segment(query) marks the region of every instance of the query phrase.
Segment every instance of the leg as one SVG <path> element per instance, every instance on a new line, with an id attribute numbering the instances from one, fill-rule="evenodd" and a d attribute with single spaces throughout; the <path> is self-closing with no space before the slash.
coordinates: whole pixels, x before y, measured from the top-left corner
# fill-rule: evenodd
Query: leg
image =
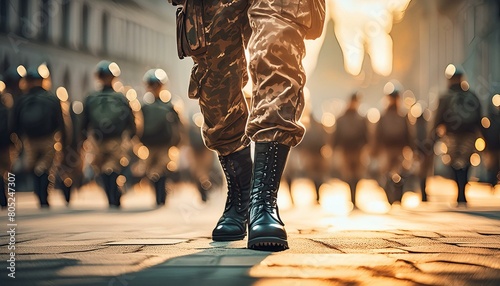
<path id="1" fill-rule="evenodd" d="M 457 202 L 460 203 L 467 203 L 467 201 L 465 195 L 465 188 L 468 182 L 468 171 L 469 167 L 467 165 L 467 167 L 460 169 L 454 169 L 455 175 L 455 179 L 458 187 L 458 191 Z"/>
<path id="2" fill-rule="evenodd" d="M 239 240 L 245 238 L 248 219 L 248 211 L 252 172 L 252 163 L 250 153 L 250 146 L 244 149 L 226 156 L 218 156 L 227 180 L 228 189 L 227 198 L 224 211 L 215 228 L 212 233 L 213 240 L 218 241 L 224 241 Z"/>
<path id="3" fill-rule="evenodd" d="M 165 205 L 166 199 L 166 186 L 165 188 L 166 180 L 166 176 L 162 176 L 154 183 L 155 187 L 156 195 L 156 200 L 157 206 L 161 206 Z"/>
<path id="4" fill-rule="evenodd" d="M 204 123 L 202 129 L 205 143 L 208 148 L 216 151 L 218 155 L 225 156 L 240 150 L 249 144 L 249 140 L 245 135 L 245 127 L 248 116 L 248 110 L 242 90 L 247 81 L 246 62 L 244 51 L 244 41 L 248 25 L 247 10 L 248 2 L 244 0 L 236 0 L 227 5 L 215 0 L 204 1 L 204 13 L 207 33 L 208 49 L 204 55 L 193 57 L 195 64 L 191 76 L 189 97 L 199 99 L 200 109 L 204 117 Z"/>
<path id="5" fill-rule="evenodd" d="M 244 49 L 244 41 L 249 32 L 247 14 L 248 0 L 238 0 L 225 4 L 215 0 L 204 1 L 204 9 L 206 36 L 209 43 L 207 52 L 203 56 L 194 57 L 195 65 L 191 76 L 190 91 L 190 97 L 199 99 L 200 108 L 204 118 L 204 124 L 202 128 L 204 140 L 207 147 L 217 152 L 227 180 L 228 194 L 224 211 L 212 234 L 213 240 L 235 240 L 242 239 L 246 234 L 247 217 L 252 167 L 248 144 L 249 140 L 245 135 L 245 127 L 248 116 L 248 110 L 242 89 L 247 79 Z"/>
<path id="6" fill-rule="evenodd" d="M 43 174 L 35 176 L 35 193 L 38 197 L 41 208 L 45 208 L 49 207 L 48 198 L 48 189 L 49 183 L 48 174 L 44 173 Z"/>
<path id="7" fill-rule="evenodd" d="M 305 129 L 298 121 L 302 113 L 304 106 L 303 87 L 305 83 L 305 74 L 301 62 L 305 54 L 304 37 L 304 24 L 311 20 L 311 13 L 308 1 L 287 1 L 282 3 L 271 1 L 253 1 L 249 9 L 249 17 L 252 33 L 249 43 L 250 59 L 250 67 L 253 83 L 252 109 L 247 127 L 246 133 L 255 143 L 255 156 L 251 197 L 248 247 L 253 249 L 282 250 L 288 248 L 287 236 L 284 225 L 279 216 L 277 204 L 277 193 L 290 148 L 298 144 L 304 135 Z"/>

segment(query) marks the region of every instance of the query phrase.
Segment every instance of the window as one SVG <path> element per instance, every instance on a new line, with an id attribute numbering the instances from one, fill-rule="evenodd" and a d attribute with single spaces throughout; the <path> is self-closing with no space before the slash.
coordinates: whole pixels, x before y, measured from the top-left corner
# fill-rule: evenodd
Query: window
<path id="1" fill-rule="evenodd" d="M 30 26 L 31 20 L 29 17 L 29 7 L 30 1 L 28 0 L 20 0 L 19 3 L 19 18 L 20 22 L 19 29 L 19 34 L 25 36 L 29 36 L 30 34 Z"/>
<path id="2" fill-rule="evenodd" d="M 82 10 L 82 23 L 81 27 L 82 45 L 83 49 L 89 49 L 89 22 L 90 12 L 89 8 L 87 4 L 84 4 Z"/>
<path id="3" fill-rule="evenodd" d="M 51 16 L 49 13 L 50 13 L 50 0 L 42 0 L 41 4 L 40 15 L 39 19 L 41 28 L 41 32 L 40 36 L 41 40 L 46 41 L 49 39 L 50 24 L 50 20 Z"/>
<path id="4" fill-rule="evenodd" d="M 66 46 L 69 46 L 70 42 L 70 17 L 71 7 L 70 0 L 67 0 L 63 1 L 61 10 L 62 12 L 62 25 L 63 29 L 62 34 L 62 44 Z"/>
<path id="5" fill-rule="evenodd" d="M 9 13 L 8 15 L 9 4 L 8 6 L 9 1 L 0 1 L 0 31 L 5 32 L 9 31 L 8 30 Z"/>
<path id="6" fill-rule="evenodd" d="M 101 41 L 102 53 L 106 55 L 109 53 L 109 49 L 108 45 L 109 39 L 108 41 L 109 33 L 109 19 L 108 21 L 109 16 L 107 12 L 104 12 L 102 15 L 102 28 Z"/>

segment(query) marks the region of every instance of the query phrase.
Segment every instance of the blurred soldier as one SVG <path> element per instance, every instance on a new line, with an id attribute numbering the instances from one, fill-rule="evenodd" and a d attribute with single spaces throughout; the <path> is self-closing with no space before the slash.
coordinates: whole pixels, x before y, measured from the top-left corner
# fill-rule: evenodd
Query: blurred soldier
<path id="1" fill-rule="evenodd" d="M 167 165 L 171 160 L 169 156 L 169 151 L 171 147 L 179 145 L 181 138 L 181 132 L 182 126 L 178 114 L 175 110 L 171 100 L 171 96 L 169 92 L 164 89 L 168 79 L 167 75 L 163 69 L 151 69 L 145 73 L 143 80 L 146 86 L 146 93 L 144 97 L 144 102 L 141 109 L 143 114 L 144 122 L 144 129 L 141 138 L 141 142 L 149 149 L 149 155 L 146 161 L 146 174 L 148 178 L 154 185 L 156 193 L 156 202 L 158 206 L 164 205 L 166 198 L 166 191 L 165 187 L 167 176 Z"/>
<path id="2" fill-rule="evenodd" d="M 319 190 L 322 184 L 326 181 L 329 174 L 328 169 L 328 162 L 323 156 L 323 149 L 328 143 L 326 131 L 321 123 L 317 121 L 307 108 L 300 121 L 308 131 L 299 145 L 291 151 L 289 160 L 283 176 L 291 187 L 293 179 L 302 178 L 306 178 L 313 181 L 315 188 L 316 202 L 319 203 L 320 197 Z"/>
<path id="3" fill-rule="evenodd" d="M 485 163 L 487 170 L 487 182 L 491 184 L 494 188 L 500 179 L 500 94 L 496 94 L 489 98 L 488 104 L 487 119 L 483 126 L 482 132 L 486 143 L 486 150 Z"/>
<path id="4" fill-rule="evenodd" d="M 277 207 L 277 193 L 290 148 L 296 146 L 302 139 L 305 129 L 299 122 L 304 106 L 305 73 L 301 63 L 305 53 L 304 38 L 318 38 L 322 30 L 324 18 L 324 1 L 260 1 L 237 0 L 229 4 L 219 1 L 188 1 L 172 0 L 177 4 L 187 2 L 178 12 L 178 51 L 180 57 L 192 56 L 195 64 L 192 70 L 189 96 L 198 100 L 204 117 L 203 134 L 207 147 L 217 152 L 228 183 L 228 195 L 224 211 L 212 234 L 214 240 L 239 240 L 245 237 L 248 222 L 248 248 L 279 250 L 288 248 L 287 235 Z M 249 68 L 253 82 L 252 109 L 249 113 L 242 90 L 247 80 L 247 67 L 244 50 L 247 45 L 250 55 Z M 251 160 L 249 142 L 255 141 L 254 165 Z"/>
<path id="5" fill-rule="evenodd" d="M 201 123 L 198 126 L 195 121 L 202 119 L 200 114 L 196 114 L 190 124 L 188 132 L 189 140 L 189 150 L 188 155 L 190 176 L 192 181 L 197 187 L 203 202 L 207 202 L 209 192 L 216 187 L 221 185 L 223 180 L 221 172 L 217 165 L 217 159 L 214 152 L 206 148 L 200 131 Z"/>
<path id="6" fill-rule="evenodd" d="M 6 190 L 5 180 L 6 180 L 7 173 L 10 169 L 10 157 L 9 148 L 10 144 L 9 121 L 9 113 L 8 104 L 4 98 L 4 91 L 6 86 L 4 82 L 2 77 L 0 75 L 0 207 L 5 208 L 7 205 L 7 200 L 5 192 Z"/>
<path id="7" fill-rule="evenodd" d="M 464 73 L 462 69 L 450 64 L 446 69 L 445 74 L 448 80 L 448 92 L 442 95 L 440 98 L 435 120 L 434 129 L 439 136 L 443 137 L 443 141 L 446 145 L 451 159 L 450 165 L 454 172 L 455 178 L 458 188 L 457 202 L 460 204 L 466 204 L 465 189 L 468 179 L 468 172 L 470 165 L 470 158 L 474 151 L 475 147 L 475 140 L 479 137 L 479 133 L 481 126 L 481 107 L 480 102 L 476 95 L 469 90 L 468 84 L 464 79 Z"/>
<path id="8" fill-rule="evenodd" d="M 366 118 L 362 117 L 358 112 L 359 102 L 359 94 L 355 93 L 351 97 L 346 110 L 344 114 L 338 118 L 334 135 L 333 147 L 339 150 L 342 155 L 342 166 L 340 169 L 342 179 L 349 184 L 351 195 L 351 200 L 354 206 L 356 206 L 356 188 L 357 184 L 363 175 L 363 168 L 361 160 L 362 151 L 368 142 L 368 130 Z"/>
<path id="9" fill-rule="evenodd" d="M 434 142 L 429 136 L 429 129 L 428 129 L 430 125 L 428 121 L 425 117 L 423 112 L 416 120 L 415 127 L 416 133 L 415 140 L 416 144 L 415 149 L 415 153 L 416 159 L 418 163 L 418 176 L 420 181 L 421 199 L 424 202 L 428 201 L 427 195 L 426 188 L 427 179 L 431 171 L 434 157 L 433 146 Z"/>
<path id="10" fill-rule="evenodd" d="M 81 143 L 80 138 L 80 133 L 74 130 L 80 130 L 77 124 L 76 114 L 72 111 L 70 99 L 66 89 L 60 86 L 55 93 L 61 101 L 61 107 L 63 114 L 63 118 L 67 136 L 67 144 L 63 149 L 61 153 L 61 158 L 54 187 L 62 190 L 67 204 L 70 204 L 71 192 L 72 188 L 80 184 L 81 184 L 82 174 L 82 161 L 79 152 L 79 147 Z"/>
<path id="11" fill-rule="evenodd" d="M 107 61 L 102 61 L 97 64 L 95 75 L 102 87 L 97 91 L 92 93 L 85 99 L 83 116 L 82 121 L 82 139 L 90 138 L 93 144 L 93 151 L 94 157 L 93 164 L 100 175 L 101 180 L 108 199 L 109 206 L 114 207 L 120 207 L 121 192 L 117 183 L 117 179 L 123 169 L 119 161 L 128 155 L 130 139 L 135 133 L 135 120 L 130 106 L 124 94 L 115 91 L 112 86 L 115 80 L 120 74 L 120 69 L 116 63 Z"/>
<path id="12" fill-rule="evenodd" d="M 66 143 L 66 136 L 62 114 L 61 105 L 59 99 L 52 93 L 43 88 L 44 80 L 49 78 L 49 73 L 48 69 L 44 64 L 36 68 L 29 68 L 25 77 L 27 92 L 15 103 L 13 116 L 12 131 L 17 134 L 22 141 L 26 157 L 27 165 L 30 171 L 34 172 L 35 178 L 35 183 L 34 190 L 39 199 L 41 207 L 49 207 L 48 198 L 49 174 L 55 160 L 56 148 L 60 150 Z"/>
<path id="13" fill-rule="evenodd" d="M 7 171 L 11 169 L 11 161 L 10 146 L 12 142 L 10 139 L 10 130 L 12 124 L 11 115 L 14 102 L 18 100 L 22 92 L 20 91 L 19 83 L 22 77 L 16 68 L 10 68 L 5 72 L 3 80 L 0 80 L 0 131 L 0 177 L 0 206 L 5 207 L 7 204 L 5 193 L 5 179 L 7 175 Z M 25 70 L 23 66 L 18 67 L 24 74 Z"/>
<path id="14" fill-rule="evenodd" d="M 380 179 L 386 193 L 389 203 L 392 204 L 397 201 L 401 201 L 405 185 L 405 181 L 410 175 L 409 170 L 411 166 L 405 165 L 404 150 L 411 150 L 413 141 L 409 123 L 406 117 L 401 115 L 400 106 L 400 97 L 399 90 L 391 83 L 387 83 L 392 87 L 387 96 L 388 100 L 388 106 L 377 125 L 375 133 L 375 154 L 378 158 L 380 162 Z"/>

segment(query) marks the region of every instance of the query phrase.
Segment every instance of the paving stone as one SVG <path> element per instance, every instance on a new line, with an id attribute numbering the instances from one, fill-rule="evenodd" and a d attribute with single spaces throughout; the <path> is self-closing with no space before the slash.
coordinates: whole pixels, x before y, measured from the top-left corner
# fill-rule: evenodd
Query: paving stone
<path id="1" fill-rule="evenodd" d="M 218 265 L 223 266 L 246 266 L 251 267 L 260 263 L 267 255 L 248 255 L 242 256 L 228 255 L 220 258 Z"/>
<path id="2" fill-rule="evenodd" d="M 437 238 L 436 240 L 446 243 L 456 244 L 465 243 L 470 243 L 485 244 L 483 245 L 490 244 L 496 244 L 500 243 L 500 236 L 495 236 L 469 237 L 449 237 Z"/>
<path id="3" fill-rule="evenodd" d="M 461 247 L 452 245 L 444 244 L 431 244 L 433 245 L 423 246 L 398 247 L 401 249 L 413 253 L 460 253 L 479 254 L 492 255 L 492 250 L 481 248 L 465 247 Z"/>
<path id="4" fill-rule="evenodd" d="M 360 250 L 371 249 L 390 248 L 394 248 L 402 245 L 394 241 L 390 241 L 386 239 L 376 238 L 348 238 L 334 237 L 336 238 L 314 239 L 314 240 L 322 243 L 327 246 L 338 250 L 343 251 L 347 249 L 356 249 Z"/>
<path id="5" fill-rule="evenodd" d="M 88 252 L 96 250 L 101 250 L 107 247 L 104 246 L 94 245 L 67 245 L 65 246 L 46 246 L 42 247 L 32 246 L 16 247 L 16 254 L 58 254 L 67 253 L 84 252 Z"/>
<path id="6" fill-rule="evenodd" d="M 496 255 L 487 255 L 471 254 L 463 252 L 459 254 L 449 253 L 439 253 L 417 254 L 389 254 L 388 256 L 392 258 L 397 259 L 404 260 L 416 264 L 434 262 L 438 261 L 448 262 L 454 264 L 458 263 L 460 264 L 464 264 L 481 265 L 490 268 L 500 270 L 500 256 Z"/>
<path id="7" fill-rule="evenodd" d="M 285 253 L 281 254 L 272 254 L 266 257 L 259 265 L 272 266 L 290 266 L 297 267 L 301 266 L 322 267 L 334 268 L 338 266 L 360 267 L 370 265 L 368 266 L 383 265 L 393 265 L 396 261 L 396 259 L 380 254 L 288 254 Z"/>
<path id="8" fill-rule="evenodd" d="M 419 237 L 403 237 L 405 238 L 390 239 L 386 239 L 393 242 L 398 243 L 399 246 L 417 246 L 438 245 L 443 245 L 443 243 L 433 238 Z"/>
<path id="9" fill-rule="evenodd" d="M 370 249 L 369 252 L 370 253 L 386 254 L 401 253 L 408 253 L 407 251 L 396 248 L 384 248 L 382 249 Z"/>
<path id="10" fill-rule="evenodd" d="M 181 243 L 187 241 L 187 239 L 172 239 L 167 238 L 163 239 L 131 239 L 115 241 L 106 243 L 108 245 L 172 245 Z"/>
<path id="11" fill-rule="evenodd" d="M 485 244 L 479 243 L 459 243 L 458 246 L 465 247 L 482 248 L 496 249 L 500 250 L 500 243 L 489 243 Z"/>
<path id="12" fill-rule="evenodd" d="M 378 286 L 387 285 L 396 285 L 401 286 L 412 285 L 416 285 L 413 281 L 404 279 L 396 278 L 393 276 L 384 276 L 383 274 L 379 275 L 375 272 L 369 269 L 355 269 L 347 267 L 337 267 L 334 269 L 307 267 L 273 267 L 271 268 L 260 266 L 253 267 L 249 272 L 250 276 L 261 278 L 275 278 L 274 284 L 275 285 L 303 285 L 301 281 L 320 281 L 338 283 L 332 285 L 374 285 Z M 281 281 L 288 281 L 291 283 L 295 280 L 296 284 L 281 284 Z M 311 283 L 311 284 L 303 284 L 305 285 L 316 285 Z M 263 285 L 274 285 L 268 283 Z M 319 284 L 317 285 L 328 285 L 330 284 Z M 293 280 L 290 278 L 297 278 Z M 278 280 L 277 278 L 282 278 Z"/>

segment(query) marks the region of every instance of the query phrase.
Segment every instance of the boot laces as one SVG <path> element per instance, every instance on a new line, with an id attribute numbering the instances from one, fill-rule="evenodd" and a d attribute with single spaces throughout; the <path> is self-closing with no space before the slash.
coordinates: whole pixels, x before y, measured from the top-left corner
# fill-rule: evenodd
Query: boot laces
<path id="1" fill-rule="evenodd" d="M 257 197 L 254 203 L 256 206 L 263 207 L 269 212 L 273 212 L 273 210 L 276 206 L 277 202 L 278 183 L 276 179 L 277 167 L 278 155 L 278 151 L 277 146 L 271 144 L 270 150 L 265 153 L 265 163 L 263 167 L 263 171 L 265 175 L 264 178 L 257 186 L 260 190 L 257 194 Z M 270 161 L 272 157 L 272 165 Z"/>
<path id="2" fill-rule="evenodd" d="M 234 162 L 225 158 L 221 157 L 220 160 L 226 179 L 228 189 L 227 194 L 227 198 L 225 208 L 226 211 L 230 209 L 234 202 L 236 203 L 238 212 L 242 210 L 241 193 L 240 186 L 236 178 L 236 173 L 235 169 Z"/>

